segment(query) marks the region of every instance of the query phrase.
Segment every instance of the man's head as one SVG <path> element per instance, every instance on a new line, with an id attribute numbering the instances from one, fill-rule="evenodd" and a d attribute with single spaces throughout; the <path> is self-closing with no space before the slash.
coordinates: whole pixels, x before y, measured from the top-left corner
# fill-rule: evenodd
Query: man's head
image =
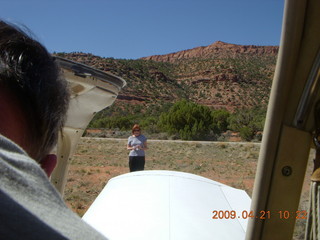
<path id="1" fill-rule="evenodd" d="M 50 151 L 57 141 L 59 131 L 62 129 L 64 123 L 69 101 L 69 93 L 66 81 L 61 77 L 60 72 L 53 58 L 42 45 L 18 29 L 0 20 L 0 127 L 0 133 L 10 138 L 21 146 L 28 152 L 30 156 L 40 162 Z"/>

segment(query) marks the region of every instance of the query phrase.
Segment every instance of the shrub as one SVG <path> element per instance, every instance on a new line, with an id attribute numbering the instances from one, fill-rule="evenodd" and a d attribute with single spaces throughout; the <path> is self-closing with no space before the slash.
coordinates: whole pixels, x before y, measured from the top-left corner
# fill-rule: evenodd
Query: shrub
<path id="1" fill-rule="evenodd" d="M 254 130 L 251 128 L 247 126 L 245 126 L 241 128 L 239 134 L 240 132 L 240 136 L 243 140 L 247 141 L 251 141 L 254 138 L 255 134 Z"/>
<path id="2" fill-rule="evenodd" d="M 134 125 L 135 121 L 135 116 L 133 115 L 129 116 L 121 116 L 105 117 L 97 120 L 90 125 L 90 127 L 97 128 L 102 128 L 113 129 L 117 128 L 121 130 L 130 130 L 133 125 Z"/>
<path id="3" fill-rule="evenodd" d="M 188 140 L 199 140 L 201 139 L 210 132 L 212 124 L 211 110 L 208 107 L 184 100 L 182 100 L 173 105 L 168 112 L 162 113 L 160 116 L 159 125 L 161 129 L 171 134 L 179 133 L 181 139 Z"/>
<path id="4" fill-rule="evenodd" d="M 243 140 L 249 141 L 253 139 L 257 132 L 263 131 L 264 124 L 266 112 L 266 108 L 267 107 L 263 106 L 262 107 L 258 107 L 250 109 L 241 109 L 235 112 L 234 114 L 230 115 L 229 122 L 229 129 L 239 132 Z"/>
<path id="5" fill-rule="evenodd" d="M 212 128 L 214 133 L 216 134 L 220 134 L 223 132 L 227 131 L 229 123 L 229 121 L 230 113 L 226 110 L 221 109 L 219 110 L 214 110 L 211 112 L 212 122 Z"/>

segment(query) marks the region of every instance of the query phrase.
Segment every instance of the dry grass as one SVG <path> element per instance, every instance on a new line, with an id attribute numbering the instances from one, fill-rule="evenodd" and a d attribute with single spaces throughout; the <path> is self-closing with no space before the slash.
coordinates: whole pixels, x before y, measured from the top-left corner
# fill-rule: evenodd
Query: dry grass
<path id="1" fill-rule="evenodd" d="M 243 189 L 251 196 L 252 192 L 258 157 L 260 148 L 260 144 L 248 143 L 230 143 L 208 142 L 177 142 L 149 140 L 145 170 L 170 170 L 186 172 L 200 175 L 236 188 Z M 123 139 L 89 138 L 82 138 L 71 163 L 68 179 L 65 192 L 65 199 L 68 205 L 77 213 L 82 216 L 106 184 L 109 179 L 128 172 L 128 152 L 126 149 L 127 140 Z M 301 236 L 304 228 L 305 221 L 299 221 L 297 224 L 296 236 Z M 306 179 L 303 196 L 305 200 L 308 195 L 308 182 Z M 299 209 L 307 210 L 307 201 L 303 200 Z M 301 239 L 303 238 L 297 237 L 294 239 Z M 310 169 L 307 175 L 310 174 Z"/>

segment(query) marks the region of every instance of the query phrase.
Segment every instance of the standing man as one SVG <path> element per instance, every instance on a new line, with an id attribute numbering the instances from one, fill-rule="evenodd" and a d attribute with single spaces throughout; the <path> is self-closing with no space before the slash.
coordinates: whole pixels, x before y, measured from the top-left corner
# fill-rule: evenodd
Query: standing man
<path id="1" fill-rule="evenodd" d="M 75 214 L 67 208 L 62 199 L 55 189 L 50 183 L 47 176 L 51 174 L 56 162 L 56 156 L 48 154 L 57 143 L 58 134 L 62 131 L 69 102 L 69 94 L 66 81 L 62 77 L 54 59 L 43 46 L 20 30 L 0 20 L 0 239 L 7 239 L 82 239 L 86 240 L 93 239 L 106 239 L 85 223 Z"/>

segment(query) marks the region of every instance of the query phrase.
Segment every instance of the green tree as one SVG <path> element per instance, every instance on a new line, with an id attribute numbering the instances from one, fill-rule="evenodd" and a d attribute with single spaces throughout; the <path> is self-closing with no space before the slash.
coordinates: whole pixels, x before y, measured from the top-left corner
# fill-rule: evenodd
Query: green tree
<path id="1" fill-rule="evenodd" d="M 246 141 L 251 141 L 254 137 L 255 133 L 253 129 L 254 128 L 247 127 L 249 126 L 245 126 L 241 128 L 240 127 L 240 131 L 239 133 L 241 138 Z"/>
<path id="2" fill-rule="evenodd" d="M 115 129 L 116 128 L 123 130 L 130 130 L 133 125 L 136 121 L 136 120 L 135 116 L 131 116 L 119 116 L 105 117 L 97 120 L 91 123 L 90 127 L 97 128 Z"/>
<path id="3" fill-rule="evenodd" d="M 143 129 L 149 133 L 159 133 L 160 131 L 158 125 L 158 121 L 159 121 L 158 117 L 151 116 L 147 116 L 140 120 L 139 123 L 142 128 Z"/>
<path id="4" fill-rule="evenodd" d="M 264 107 L 257 107 L 250 109 L 240 109 L 230 116 L 229 123 L 230 121 L 229 127 L 231 130 L 239 132 L 242 139 L 249 141 L 253 139 L 257 132 L 262 131 L 264 126 L 265 119 L 266 113 L 266 107 L 262 106 Z"/>
<path id="5" fill-rule="evenodd" d="M 170 108 L 168 112 L 162 113 L 160 116 L 159 124 L 162 130 L 166 131 L 170 134 L 179 134 L 180 138 L 186 140 L 199 140 L 204 138 L 210 131 L 212 126 L 212 122 L 211 111 L 208 107 L 184 100 L 183 100 L 176 103 Z"/>
<path id="6" fill-rule="evenodd" d="M 227 110 L 221 109 L 219 110 L 214 110 L 211 112 L 212 122 L 212 128 L 215 134 L 220 134 L 223 132 L 227 131 L 229 123 L 229 120 L 230 114 Z"/>

